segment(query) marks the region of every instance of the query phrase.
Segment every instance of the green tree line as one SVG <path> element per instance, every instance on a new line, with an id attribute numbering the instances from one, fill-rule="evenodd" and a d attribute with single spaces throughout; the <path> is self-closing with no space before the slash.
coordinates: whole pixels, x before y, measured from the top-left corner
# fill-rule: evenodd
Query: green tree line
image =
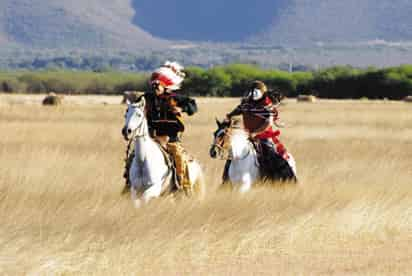
<path id="1" fill-rule="evenodd" d="M 128 90 L 141 90 L 146 88 L 147 82 L 147 74 L 140 73 L 102 72 L 70 71 L 19 71 L 17 72 L 0 72 L 0 91 L 8 93 L 44 93 L 53 92 L 61 94 L 103 94 L 107 95 L 114 94 L 118 94 Z"/>
<path id="2" fill-rule="evenodd" d="M 234 64 L 225 66 L 219 66 L 208 69 L 197 67 L 187 67 L 187 77 L 184 84 L 183 93 L 194 96 L 238 97 L 244 95 L 247 82 L 258 79 L 264 81 L 270 88 L 279 90 L 288 97 L 292 97 L 302 94 L 312 94 L 322 98 L 334 98 L 339 99 L 348 98 L 395 99 L 400 99 L 412 94 L 412 65 L 405 65 L 397 67 L 381 69 L 372 68 L 364 69 L 359 69 L 347 66 L 333 67 L 317 71 L 303 72 L 294 72 L 290 73 L 285 71 L 263 69 L 256 66 L 241 64 Z M 128 73 L 105 71 L 101 72 L 71 71 L 25 71 L 9 72 L 0 72 L 0 91 L 11 93 L 43 93 L 52 92 L 68 94 L 120 94 L 127 90 L 138 90 L 143 91 L 147 89 L 149 73 Z"/>

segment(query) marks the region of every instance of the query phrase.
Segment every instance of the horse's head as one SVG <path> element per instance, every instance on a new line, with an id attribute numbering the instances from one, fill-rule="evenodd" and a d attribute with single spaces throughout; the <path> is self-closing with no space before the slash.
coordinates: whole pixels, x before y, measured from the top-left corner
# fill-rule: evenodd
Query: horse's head
<path id="1" fill-rule="evenodd" d="M 126 101 L 128 106 L 125 115 L 125 124 L 122 130 L 122 134 L 125 140 L 129 140 L 133 138 L 138 135 L 143 135 L 145 130 L 146 124 L 145 125 L 146 120 L 145 115 L 145 101 L 144 97 L 141 97 L 135 102 Z"/>
<path id="2" fill-rule="evenodd" d="M 213 142 L 209 151 L 211 158 L 216 158 L 218 157 L 223 158 L 224 152 L 229 148 L 230 144 L 229 138 L 230 126 L 230 122 L 228 121 L 224 121 L 220 122 L 220 121 L 216 119 L 217 129 L 214 133 L 213 136 Z"/>
<path id="3" fill-rule="evenodd" d="M 219 122 L 217 119 L 216 122 L 218 129 L 214 133 L 214 137 L 212 145 L 209 153 L 212 158 L 231 159 L 236 159 L 244 155 L 244 151 L 249 151 L 248 148 L 250 146 L 249 135 L 244 129 L 242 122 L 238 119 L 232 119 L 231 121 L 227 121 Z"/>

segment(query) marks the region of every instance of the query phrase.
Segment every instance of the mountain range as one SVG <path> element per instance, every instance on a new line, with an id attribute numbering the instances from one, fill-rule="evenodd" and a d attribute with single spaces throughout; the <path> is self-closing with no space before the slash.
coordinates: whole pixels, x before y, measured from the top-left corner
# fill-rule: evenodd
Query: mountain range
<path id="1" fill-rule="evenodd" d="M 377 65 L 381 66 L 412 62 L 412 0 L 259 0 L 252 1 L 240 0 L 212 0 L 204 1 L 182 0 L 75 0 L 67 1 L 45 0 L 0 0 L 0 68 L 43 68 L 49 65 L 69 67 L 73 66 L 89 68 L 90 61 L 103 66 L 117 64 L 121 68 L 153 68 L 165 59 L 175 58 L 187 63 L 206 67 L 234 62 L 253 63 L 268 67 L 281 64 L 300 64 L 312 67 L 348 64 L 359 66 Z"/>
<path id="2" fill-rule="evenodd" d="M 121 0 L 76 0 L 64 1 L 42 0 L 0 0 L 0 42 L 7 42 L 28 47 L 47 48 L 133 48 L 145 48 L 160 47 L 168 43 L 164 40 L 154 37 L 131 22 L 135 13 L 130 1 Z"/>
<path id="3" fill-rule="evenodd" d="M 265 32 L 256 37 L 256 41 L 268 41 L 275 44 L 281 44 L 298 45 L 316 43 L 343 43 L 373 40 L 400 41 L 408 41 L 412 40 L 412 18 L 410 15 L 412 12 L 412 1 L 408 0 L 347 0 L 343 1 L 335 0 L 291 0 Z"/>
<path id="4" fill-rule="evenodd" d="M 317 0 L 256 0 L 252 2 L 244 0 L 214 0 L 204 1 L 182 0 L 78 0 L 64 1 L 42 0 L 0 0 L 0 43 L 11 42 L 30 47 L 65 48 L 75 47 L 82 48 L 143 48 L 162 47 L 170 45 L 170 41 L 249 42 L 279 45 L 288 45 L 299 46 L 307 43 L 362 41 L 378 39 L 397 41 L 412 40 L 412 0 Z"/>

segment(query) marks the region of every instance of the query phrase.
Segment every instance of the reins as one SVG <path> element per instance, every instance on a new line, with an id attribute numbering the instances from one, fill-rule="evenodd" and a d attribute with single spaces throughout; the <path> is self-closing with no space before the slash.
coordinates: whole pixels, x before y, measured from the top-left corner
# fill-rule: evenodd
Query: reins
<path id="1" fill-rule="evenodd" d="M 132 134 L 132 138 L 128 140 L 126 150 L 126 158 L 125 160 L 127 161 L 132 150 L 131 149 L 133 144 L 139 136 L 140 137 L 146 136 L 144 132 L 142 135 L 138 135 L 137 132 L 142 126 L 145 120 L 146 119 L 142 119 L 142 120 L 138 127 L 136 127 L 136 129 L 134 129 Z"/>

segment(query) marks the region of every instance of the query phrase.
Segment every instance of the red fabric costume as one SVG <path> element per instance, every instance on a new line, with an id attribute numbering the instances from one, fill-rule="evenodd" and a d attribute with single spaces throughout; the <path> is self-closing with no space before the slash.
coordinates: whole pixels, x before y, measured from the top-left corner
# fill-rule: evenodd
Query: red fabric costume
<path id="1" fill-rule="evenodd" d="M 284 145 L 281 143 L 279 139 L 280 135 L 280 130 L 274 130 L 272 126 L 272 125 L 267 128 L 267 129 L 255 136 L 256 139 L 262 140 L 267 139 L 271 139 L 275 145 L 276 151 L 276 152 L 286 160 L 288 160 L 289 156 Z M 269 97 L 266 94 L 260 103 L 258 101 L 257 106 L 261 105 L 264 109 L 271 112 L 271 116 L 273 116 L 273 121 L 275 121 L 279 119 L 277 110 L 273 103 Z"/>

